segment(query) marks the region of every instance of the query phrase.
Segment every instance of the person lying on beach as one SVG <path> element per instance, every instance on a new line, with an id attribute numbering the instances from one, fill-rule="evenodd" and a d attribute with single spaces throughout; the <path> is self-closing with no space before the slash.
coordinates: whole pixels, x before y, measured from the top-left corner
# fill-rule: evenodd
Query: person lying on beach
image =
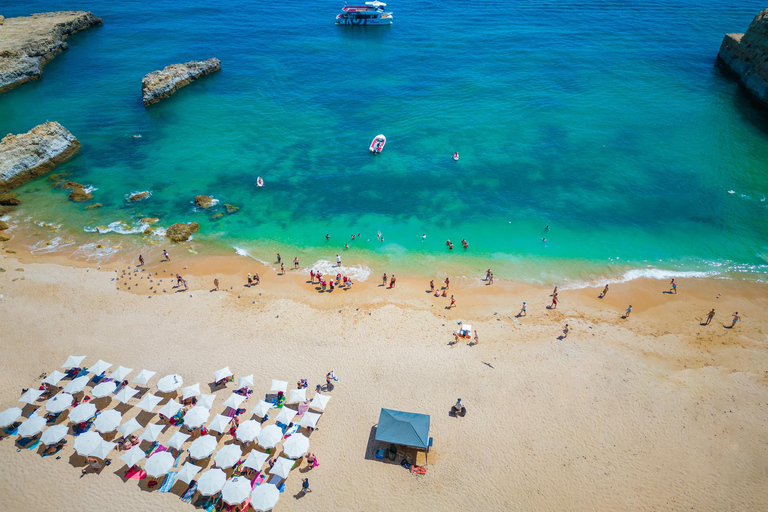
<path id="1" fill-rule="evenodd" d="M 62 450 L 65 445 L 67 444 L 67 440 L 63 438 L 60 442 L 54 445 L 51 445 L 46 448 L 43 453 L 45 455 L 53 455 L 57 453 Z"/>

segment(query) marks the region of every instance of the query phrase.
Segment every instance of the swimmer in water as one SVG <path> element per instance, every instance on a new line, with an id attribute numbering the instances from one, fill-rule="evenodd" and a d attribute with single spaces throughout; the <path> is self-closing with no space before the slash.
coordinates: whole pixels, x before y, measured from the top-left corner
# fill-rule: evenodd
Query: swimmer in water
<path id="1" fill-rule="evenodd" d="M 423 242 L 426 238 L 426 234 L 423 234 L 422 236 L 422 240 Z"/>

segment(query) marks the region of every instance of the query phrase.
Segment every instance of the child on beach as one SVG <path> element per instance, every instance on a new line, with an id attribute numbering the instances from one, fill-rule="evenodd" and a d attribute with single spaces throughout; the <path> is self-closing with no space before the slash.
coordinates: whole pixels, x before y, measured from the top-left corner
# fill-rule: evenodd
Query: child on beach
<path id="1" fill-rule="evenodd" d="M 628 305 L 630 306 L 626 309 L 624 319 L 629 318 L 630 315 L 632 311 L 632 305 Z"/>
<path id="2" fill-rule="evenodd" d="M 520 311 L 518 315 L 519 316 L 527 316 L 527 302 L 523 301 L 521 310 Z"/>
<path id="3" fill-rule="evenodd" d="M 169 255 L 165 249 L 163 251 L 164 259 L 165 257 L 166 261 L 170 262 L 171 260 L 169 256 Z"/>
<path id="4" fill-rule="evenodd" d="M 138 258 L 140 263 L 140 266 L 143 266 L 145 262 L 144 261 L 143 256 L 140 254 Z"/>
<path id="5" fill-rule="evenodd" d="M 247 276 L 247 281 L 249 288 L 252 284 L 252 277 L 250 273 L 248 273 Z"/>
<path id="6" fill-rule="evenodd" d="M 566 322 L 564 329 L 563 330 L 563 338 L 567 338 L 569 331 L 569 326 Z"/>
<path id="7" fill-rule="evenodd" d="M 451 295 L 451 302 L 449 306 L 449 308 L 453 308 L 456 304 L 455 299 L 453 295 Z"/>
<path id="8" fill-rule="evenodd" d="M 707 319 L 705 323 L 705 325 L 709 325 L 715 315 L 715 309 L 713 308 L 707 315 Z"/>

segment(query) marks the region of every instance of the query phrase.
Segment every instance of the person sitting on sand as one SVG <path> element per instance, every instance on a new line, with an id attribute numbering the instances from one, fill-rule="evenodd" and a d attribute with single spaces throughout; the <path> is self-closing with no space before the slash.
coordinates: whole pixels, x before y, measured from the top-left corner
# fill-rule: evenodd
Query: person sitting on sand
<path id="1" fill-rule="evenodd" d="M 451 410 L 452 414 L 457 415 L 463 416 L 466 412 L 466 408 L 464 404 L 463 403 L 461 398 L 458 398 L 456 404 L 452 406 Z"/>
<path id="2" fill-rule="evenodd" d="M 54 445 L 49 446 L 44 450 L 43 454 L 48 456 L 53 455 L 59 452 L 67 444 L 67 440 L 63 438 L 60 442 Z"/>

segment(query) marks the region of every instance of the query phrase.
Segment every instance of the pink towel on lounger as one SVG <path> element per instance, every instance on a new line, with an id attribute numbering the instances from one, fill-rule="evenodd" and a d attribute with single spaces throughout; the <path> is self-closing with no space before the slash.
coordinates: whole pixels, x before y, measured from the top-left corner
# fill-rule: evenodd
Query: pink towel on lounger
<path id="1" fill-rule="evenodd" d="M 300 416 L 304 414 L 309 408 L 309 404 L 307 403 L 303 403 L 299 405 L 298 410 L 298 414 L 296 415 Z"/>

